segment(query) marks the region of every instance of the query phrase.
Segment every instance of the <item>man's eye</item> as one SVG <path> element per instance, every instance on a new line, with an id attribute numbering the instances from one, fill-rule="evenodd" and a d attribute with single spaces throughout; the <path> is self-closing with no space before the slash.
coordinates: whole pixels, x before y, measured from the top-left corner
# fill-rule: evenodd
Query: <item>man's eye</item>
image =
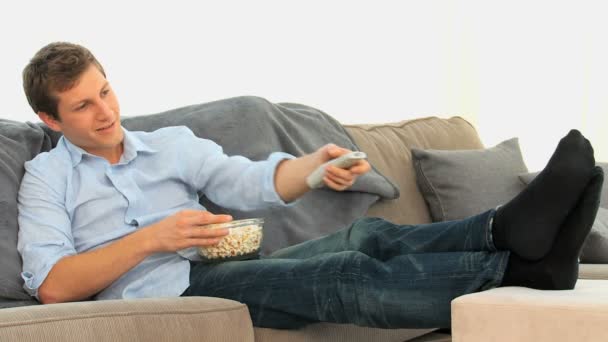
<path id="1" fill-rule="evenodd" d="M 76 110 L 78 111 L 83 110 L 86 106 L 86 102 L 85 104 L 81 104 L 83 105 L 77 107 Z"/>
<path id="2" fill-rule="evenodd" d="M 108 94 L 110 90 L 108 89 L 103 91 L 102 92 L 103 97 L 104 96 Z"/>

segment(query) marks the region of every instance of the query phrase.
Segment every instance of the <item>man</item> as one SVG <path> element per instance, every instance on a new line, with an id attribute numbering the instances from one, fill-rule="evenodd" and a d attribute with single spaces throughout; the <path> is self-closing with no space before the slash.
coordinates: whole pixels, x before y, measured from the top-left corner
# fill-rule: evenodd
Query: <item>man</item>
<path id="1" fill-rule="evenodd" d="M 416 226 L 399 226 L 381 219 L 365 218 L 331 235 L 277 251 L 266 258 L 209 265 L 196 262 L 192 247 L 217 244 L 227 231 L 198 229 L 201 225 L 231 221 L 231 216 L 209 214 L 198 202 L 199 191 L 221 206 L 250 210 L 272 205 L 288 205 L 309 190 L 304 179 L 320 164 L 350 151 L 331 144 L 299 159 L 283 153 L 272 153 L 266 161 L 253 162 L 240 156 L 227 157 L 219 146 L 208 140 L 196 138 L 186 127 L 165 128 L 151 133 L 129 132 L 120 126 L 120 107 L 99 61 L 83 46 L 66 43 L 52 43 L 40 49 L 23 71 L 24 89 L 31 107 L 51 129 L 64 133 L 56 148 L 28 162 L 19 195 L 19 250 L 23 259 L 24 288 L 43 303 L 98 299 L 204 295 L 228 298 L 247 303 L 255 326 L 293 328 L 314 322 L 323 321 L 389 328 L 448 327 L 450 322 L 450 301 L 457 296 L 498 286 L 515 285 L 546 289 L 572 289 L 578 276 L 578 255 L 596 214 L 604 174 L 595 165 L 591 144 L 576 130 L 563 137 L 546 168 L 521 194 L 501 207 L 464 220 Z M 327 168 L 323 183 L 340 192 L 353 184 L 357 177 L 371 170 L 364 160 L 347 169 Z"/>

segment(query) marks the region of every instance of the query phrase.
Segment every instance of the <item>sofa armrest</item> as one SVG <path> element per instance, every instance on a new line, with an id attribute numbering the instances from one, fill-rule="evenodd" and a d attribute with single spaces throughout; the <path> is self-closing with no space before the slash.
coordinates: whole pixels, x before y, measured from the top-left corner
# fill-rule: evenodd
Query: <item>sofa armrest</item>
<path id="1" fill-rule="evenodd" d="M 608 280 L 608 264 L 580 264 L 579 269 L 579 279 L 587 279 L 604 280 Z"/>
<path id="2" fill-rule="evenodd" d="M 19 307 L 0 310 L 0 341 L 96 341 L 250 341 L 254 341 L 253 328 L 247 306 L 235 301 L 210 297 L 180 297 L 178 298 L 162 298 L 92 301 Z"/>

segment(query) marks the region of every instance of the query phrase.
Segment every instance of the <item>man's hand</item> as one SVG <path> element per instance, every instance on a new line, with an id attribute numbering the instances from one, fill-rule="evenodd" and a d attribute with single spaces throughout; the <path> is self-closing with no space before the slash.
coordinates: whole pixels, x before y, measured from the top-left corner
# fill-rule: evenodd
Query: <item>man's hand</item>
<path id="1" fill-rule="evenodd" d="M 220 242 L 221 239 L 228 234 L 228 229 L 205 229 L 200 227 L 208 224 L 229 222 L 233 218 L 229 215 L 216 215 L 207 211 L 197 210 L 183 210 L 148 227 L 149 241 L 150 250 L 154 252 L 174 252 L 185 248 L 214 245 Z"/>
<path id="2" fill-rule="evenodd" d="M 278 194 L 285 202 L 290 202 L 298 198 L 310 190 L 310 188 L 306 182 L 306 178 L 321 165 L 330 160 L 352 151 L 333 144 L 327 144 L 314 152 L 295 159 L 281 161 L 278 165 L 275 174 L 275 187 Z M 330 188 L 338 191 L 342 191 L 350 187 L 355 181 L 357 177 L 371 170 L 370 164 L 365 160 L 361 160 L 347 169 L 342 169 L 335 167 L 328 167 L 323 179 L 324 183 Z"/>
<path id="3" fill-rule="evenodd" d="M 352 166 L 347 169 L 343 169 L 335 166 L 329 165 L 326 167 L 326 171 L 323 180 L 328 187 L 337 191 L 342 191 L 352 186 L 358 177 L 370 171 L 371 167 L 367 160 L 362 159 Z M 337 146 L 334 144 L 327 144 L 315 152 L 318 154 L 321 161 L 321 164 L 351 152 L 350 150 Z"/>

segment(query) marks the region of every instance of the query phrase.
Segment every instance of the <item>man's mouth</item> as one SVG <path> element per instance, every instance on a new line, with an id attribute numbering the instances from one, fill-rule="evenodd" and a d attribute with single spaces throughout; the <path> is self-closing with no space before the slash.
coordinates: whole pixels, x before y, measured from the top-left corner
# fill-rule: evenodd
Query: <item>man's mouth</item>
<path id="1" fill-rule="evenodd" d="M 115 122 L 112 122 L 112 123 L 106 126 L 96 129 L 96 131 L 103 131 L 113 127 L 113 126 Z"/>

